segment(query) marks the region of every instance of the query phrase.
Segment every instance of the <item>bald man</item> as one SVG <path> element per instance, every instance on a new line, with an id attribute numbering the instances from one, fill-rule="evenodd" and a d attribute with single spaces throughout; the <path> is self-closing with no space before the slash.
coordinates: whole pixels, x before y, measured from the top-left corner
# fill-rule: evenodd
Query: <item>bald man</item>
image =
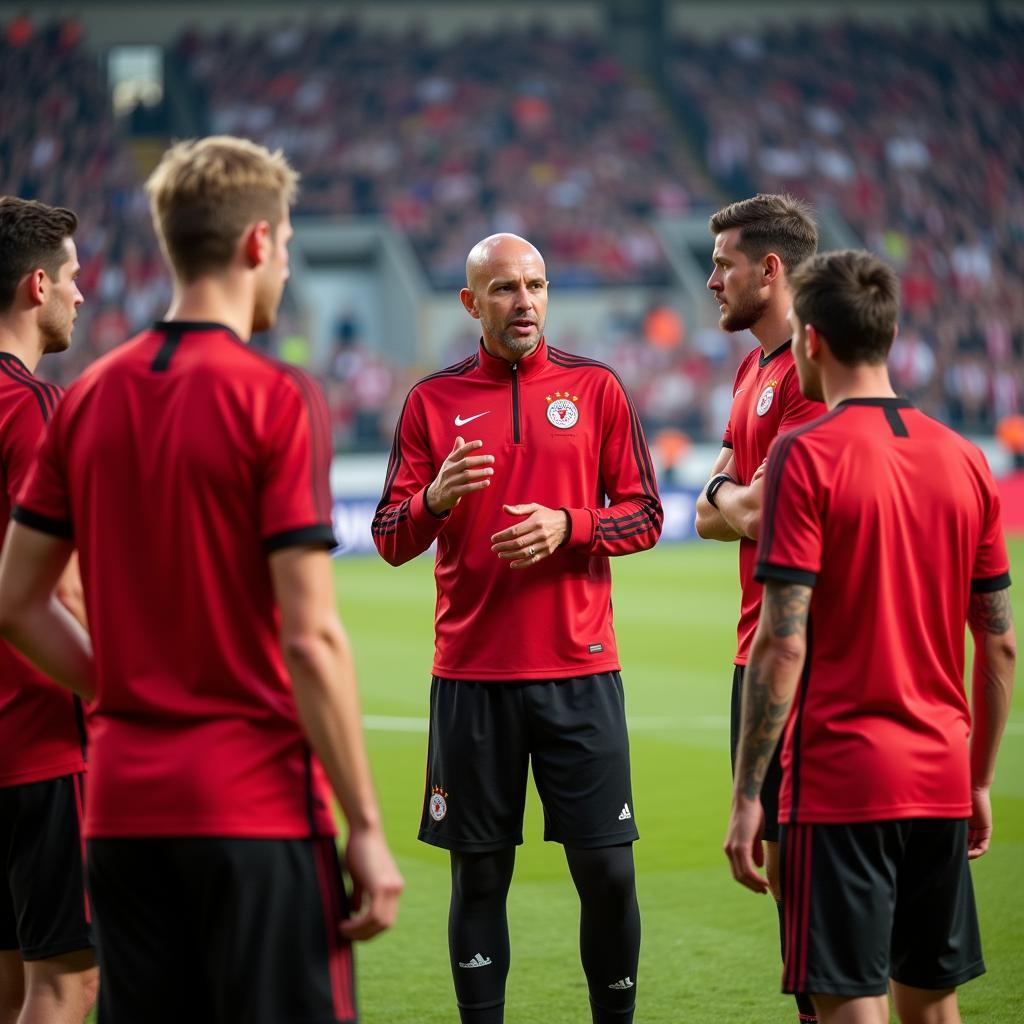
<path id="1" fill-rule="evenodd" d="M 612 624 L 610 558 L 655 545 L 664 519 L 653 468 L 639 419 L 616 374 L 606 365 L 550 347 L 543 336 L 549 291 L 543 258 L 531 243 L 511 234 L 486 237 L 470 251 L 460 300 L 482 330 L 478 351 L 413 385 L 399 418 L 384 490 L 372 527 L 380 555 L 397 567 L 435 542 L 437 598 L 427 775 L 419 839 L 450 851 L 452 878 L 448 947 L 462 1024 L 501 1024 L 510 954 L 506 902 L 522 827 L 529 764 L 544 807 L 546 840 L 562 843 L 581 904 L 580 947 L 595 1024 L 629 1024 L 635 1003 L 640 930 L 631 844 L 637 839 L 620 668 Z"/>

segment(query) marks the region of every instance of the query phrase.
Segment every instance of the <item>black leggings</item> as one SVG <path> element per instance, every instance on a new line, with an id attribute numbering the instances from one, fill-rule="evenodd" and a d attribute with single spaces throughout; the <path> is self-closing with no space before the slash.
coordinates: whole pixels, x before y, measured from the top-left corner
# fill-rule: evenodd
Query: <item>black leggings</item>
<path id="1" fill-rule="evenodd" d="M 594 849 L 565 848 L 567 862 L 581 902 L 580 935 L 581 958 L 588 983 L 594 1024 L 630 1024 L 633 1012 L 640 939 L 640 926 L 631 843 L 617 846 Z M 509 943 L 506 902 L 514 866 L 515 848 L 482 854 L 451 853 L 452 891 L 449 920 L 449 946 L 457 999 L 463 1024 L 501 1024 L 509 959 Z"/>

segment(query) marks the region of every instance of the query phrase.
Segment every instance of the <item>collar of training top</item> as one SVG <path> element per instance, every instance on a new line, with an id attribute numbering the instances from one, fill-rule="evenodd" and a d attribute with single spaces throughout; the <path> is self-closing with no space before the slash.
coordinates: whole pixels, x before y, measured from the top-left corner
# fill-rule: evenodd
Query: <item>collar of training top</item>
<path id="1" fill-rule="evenodd" d="M 542 335 L 536 348 L 529 355 L 522 358 L 515 364 L 520 379 L 526 379 L 540 372 L 547 363 L 547 344 Z M 482 371 L 488 376 L 496 380 L 508 380 L 511 373 L 511 365 L 505 359 L 490 354 L 485 347 L 481 338 L 479 349 L 479 364 Z"/>

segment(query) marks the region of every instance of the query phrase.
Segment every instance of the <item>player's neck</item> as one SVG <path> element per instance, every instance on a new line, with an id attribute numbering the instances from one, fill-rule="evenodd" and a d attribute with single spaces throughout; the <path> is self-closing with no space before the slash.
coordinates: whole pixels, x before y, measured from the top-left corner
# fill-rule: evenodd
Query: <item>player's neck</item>
<path id="1" fill-rule="evenodd" d="M 832 373 L 823 373 L 821 382 L 826 406 L 830 410 L 843 401 L 850 399 L 877 398 L 889 398 L 896 397 L 896 393 L 892 387 L 889 377 L 887 366 L 883 364 L 879 366 L 862 366 L 838 369 Z"/>
<path id="2" fill-rule="evenodd" d="M 9 319 L 0 320 L 0 352 L 7 352 L 17 357 L 33 375 L 43 354 L 38 337 L 38 333 L 33 326 L 23 322 L 12 323 Z"/>
<path id="3" fill-rule="evenodd" d="M 189 321 L 219 323 L 231 329 L 244 342 L 251 338 L 253 327 L 253 288 L 252 283 L 232 277 L 203 277 L 187 284 L 176 283 L 173 300 L 166 316 L 168 321 Z"/>
<path id="4" fill-rule="evenodd" d="M 780 316 L 773 313 L 764 317 L 751 327 L 751 332 L 760 344 L 765 356 L 769 355 L 791 339 L 791 329 L 786 313 Z"/>

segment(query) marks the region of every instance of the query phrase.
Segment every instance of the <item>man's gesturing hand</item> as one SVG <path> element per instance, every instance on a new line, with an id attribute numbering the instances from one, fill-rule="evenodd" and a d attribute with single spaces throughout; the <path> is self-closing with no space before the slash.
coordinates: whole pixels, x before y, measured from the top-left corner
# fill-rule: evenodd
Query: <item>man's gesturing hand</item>
<path id="1" fill-rule="evenodd" d="M 492 550 L 503 560 L 510 561 L 510 568 L 524 568 L 534 564 L 552 553 L 565 539 L 569 527 L 567 514 L 561 509 L 551 509 L 535 503 L 519 505 L 504 505 L 503 509 L 508 515 L 528 517 L 523 521 L 492 536 Z"/>
<path id="2" fill-rule="evenodd" d="M 435 515 L 441 515 L 456 506 L 463 495 L 489 486 L 494 457 L 489 455 L 470 455 L 484 445 L 481 439 L 467 442 L 460 436 L 455 439 L 451 453 L 447 456 L 434 480 L 429 486 L 425 496 L 428 510 Z"/>

